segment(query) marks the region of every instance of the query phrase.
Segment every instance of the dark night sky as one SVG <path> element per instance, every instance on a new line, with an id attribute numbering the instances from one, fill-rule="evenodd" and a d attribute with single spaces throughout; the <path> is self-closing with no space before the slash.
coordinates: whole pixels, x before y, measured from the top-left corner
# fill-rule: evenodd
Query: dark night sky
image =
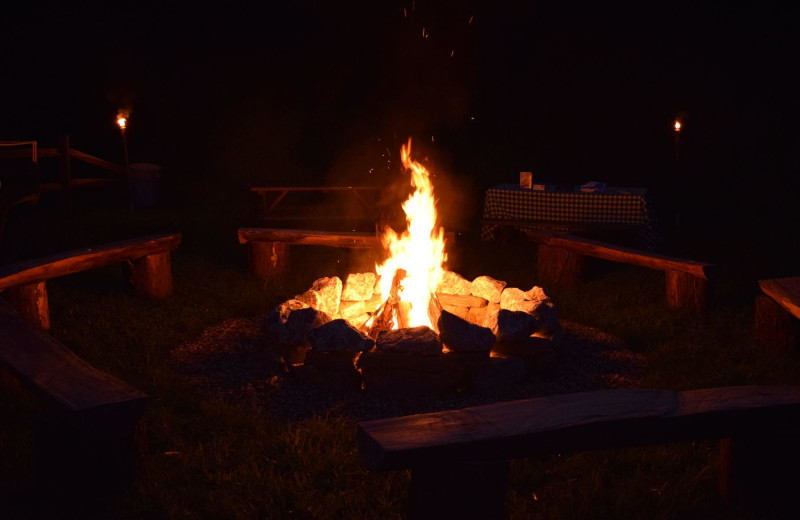
<path id="1" fill-rule="evenodd" d="M 753 215 L 782 218 L 800 184 L 797 81 L 799 11 L 758 2 L 742 7 L 703 3 L 641 2 L 635 7 L 532 2 L 417 1 L 413 2 L 297 2 L 242 4 L 238 7 L 158 6 L 132 2 L 95 8 L 37 6 L 8 8 L 2 21 L 3 79 L 0 83 L 0 139 L 37 139 L 46 146 L 66 131 L 77 148 L 121 162 L 122 150 L 112 121 L 119 105 L 131 107 L 130 150 L 132 161 L 163 163 L 174 178 L 225 181 L 238 186 L 254 183 L 372 182 L 398 172 L 383 154 L 396 155 L 401 142 L 413 135 L 421 152 L 456 184 L 477 188 L 515 180 L 519 170 L 532 170 L 536 179 L 567 184 L 596 180 L 643 186 L 665 193 L 676 186 L 671 122 L 678 113 L 686 118 L 683 139 L 685 181 L 704 194 L 717 190 L 709 212 L 726 213 L 745 202 Z"/>

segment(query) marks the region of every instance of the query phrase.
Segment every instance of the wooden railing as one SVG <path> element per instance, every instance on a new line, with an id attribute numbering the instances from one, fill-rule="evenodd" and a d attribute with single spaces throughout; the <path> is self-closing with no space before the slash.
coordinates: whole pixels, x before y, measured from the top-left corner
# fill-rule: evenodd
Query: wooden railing
<path id="1" fill-rule="evenodd" d="M 126 178 L 127 171 L 125 167 L 78 150 L 71 147 L 69 136 L 65 135 L 59 139 L 58 148 L 46 148 L 38 147 L 36 142 L 18 142 L 18 144 L 31 144 L 31 149 L 23 149 L 7 147 L 0 148 L 0 159 L 24 159 L 31 158 L 35 164 L 42 158 L 58 158 L 58 182 L 39 182 L 39 189 L 44 192 L 57 191 L 62 191 L 65 203 L 70 206 L 72 198 L 71 193 L 72 188 L 104 185 L 121 181 Z M 88 178 L 72 177 L 72 160 L 80 161 L 113 173 L 116 177 L 106 178 Z"/>

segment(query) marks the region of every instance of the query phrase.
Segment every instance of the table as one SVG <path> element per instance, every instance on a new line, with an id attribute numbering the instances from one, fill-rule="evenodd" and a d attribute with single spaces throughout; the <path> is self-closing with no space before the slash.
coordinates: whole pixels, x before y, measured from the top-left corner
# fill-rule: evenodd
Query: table
<path id="1" fill-rule="evenodd" d="M 256 186 L 249 189 L 259 195 L 259 210 L 261 219 L 280 219 L 273 213 L 277 205 L 291 192 L 317 192 L 321 193 L 338 192 L 348 192 L 352 194 L 358 202 L 368 210 L 374 209 L 374 203 L 364 198 L 359 192 L 371 192 L 376 193 L 382 189 L 376 186 L 285 186 L 280 187 L 272 186 Z M 268 193 L 277 195 L 272 201 L 268 201 Z M 303 219 L 303 215 L 292 215 L 290 219 Z"/>
<path id="2" fill-rule="evenodd" d="M 516 185 L 499 185 L 487 190 L 485 197 L 481 238 L 485 240 L 493 239 L 497 228 L 505 221 L 517 227 L 563 231 L 571 231 L 582 228 L 610 229 L 614 228 L 638 230 L 642 248 L 652 250 L 656 245 L 651 205 L 644 189 L 638 188 L 613 188 L 591 193 L 538 191 L 522 188 Z"/>

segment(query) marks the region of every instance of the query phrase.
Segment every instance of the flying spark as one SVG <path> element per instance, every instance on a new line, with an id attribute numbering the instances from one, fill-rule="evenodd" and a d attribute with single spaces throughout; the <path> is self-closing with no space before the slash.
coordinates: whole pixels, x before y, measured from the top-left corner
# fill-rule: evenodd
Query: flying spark
<path id="1" fill-rule="evenodd" d="M 468 24 L 471 24 L 473 20 L 474 16 L 471 16 L 469 19 Z"/>

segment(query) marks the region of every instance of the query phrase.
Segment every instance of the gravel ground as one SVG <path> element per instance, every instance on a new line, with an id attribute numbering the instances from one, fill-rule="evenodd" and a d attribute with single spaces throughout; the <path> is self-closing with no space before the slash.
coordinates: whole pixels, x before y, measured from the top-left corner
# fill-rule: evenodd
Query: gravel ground
<path id="1" fill-rule="evenodd" d="M 250 319 L 232 319 L 206 329 L 198 338 L 173 350 L 170 359 L 188 384 L 196 387 L 211 398 L 224 400 L 240 405 L 253 407 L 280 420 L 299 421 L 315 415 L 336 415 L 355 421 L 436 411 L 546 395 L 612 388 L 632 388 L 638 386 L 646 368 L 644 357 L 628 350 L 622 340 L 599 330 L 563 320 L 564 335 L 555 369 L 547 377 L 530 377 L 523 382 L 492 391 L 420 398 L 391 398 L 375 396 L 356 390 L 334 392 L 300 381 L 290 372 L 277 351 L 273 349 L 262 331 L 265 315 Z"/>

